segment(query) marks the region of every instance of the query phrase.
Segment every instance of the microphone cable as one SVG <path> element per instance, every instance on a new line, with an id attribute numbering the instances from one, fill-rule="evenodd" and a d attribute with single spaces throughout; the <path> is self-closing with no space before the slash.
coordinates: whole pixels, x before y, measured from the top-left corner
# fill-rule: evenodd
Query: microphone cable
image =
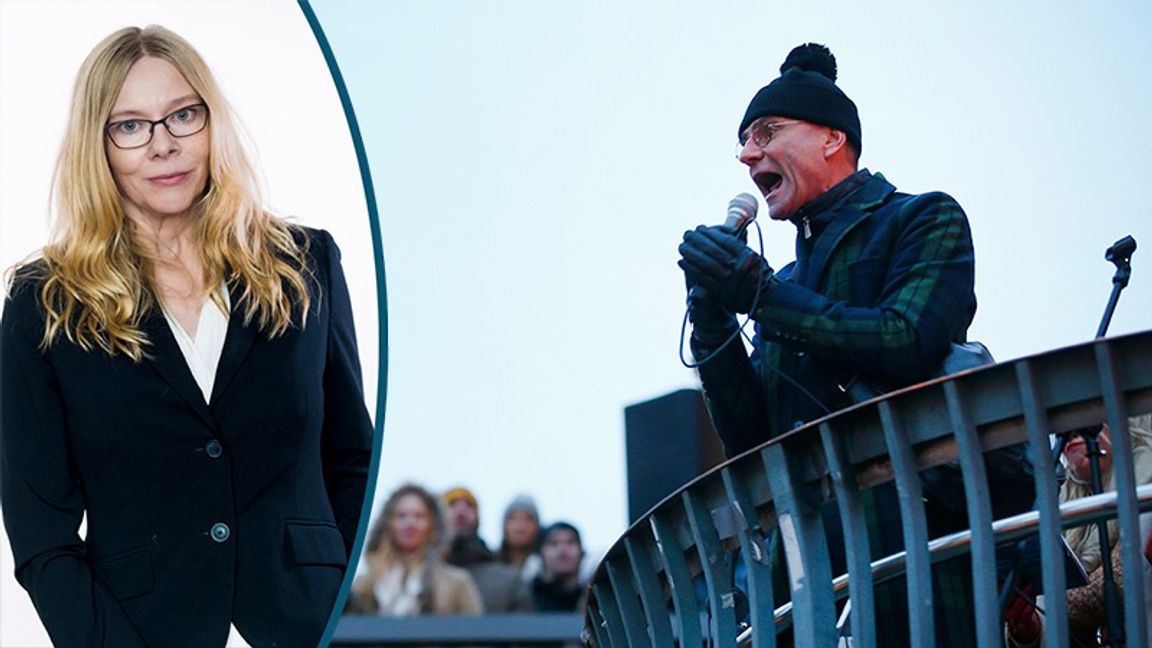
<path id="1" fill-rule="evenodd" d="M 697 368 L 710 361 L 737 338 L 744 333 L 744 329 L 752 318 L 750 313 L 754 311 L 759 304 L 760 294 L 763 287 L 763 273 L 759 273 L 757 283 L 756 296 L 749 312 L 739 324 L 738 328 L 719 346 L 708 354 L 702 359 L 694 363 L 687 360 L 684 353 L 684 343 L 689 321 L 689 308 L 686 303 L 679 339 L 679 359 L 684 366 L 691 369 Z M 763 260 L 764 251 L 762 231 L 757 221 L 753 220 L 749 222 L 756 227 L 758 246 L 758 254 Z M 737 231 L 737 236 L 747 229 Z M 691 291 L 689 289 L 689 299 Z"/>
<path id="2" fill-rule="evenodd" d="M 745 328 L 752 319 L 751 313 L 755 311 L 759 305 L 764 285 L 764 274 L 759 272 L 757 282 L 756 295 L 748 313 L 739 324 L 737 329 L 715 349 L 710 352 L 703 358 L 695 362 L 689 362 L 686 358 L 684 352 L 684 343 L 689 321 L 689 310 L 687 306 L 682 320 L 678 350 L 680 362 L 687 368 L 695 370 L 713 359 L 738 337 L 743 336 L 749 343 L 754 345 L 753 338 L 746 333 Z M 768 366 L 768 369 L 814 403 L 827 415 L 833 412 L 824 403 L 796 380 L 777 367 Z M 762 232 L 758 222 L 754 218 L 750 223 L 756 227 L 758 246 L 758 255 L 764 260 L 764 248 Z M 738 235 L 746 230 L 739 230 Z"/>

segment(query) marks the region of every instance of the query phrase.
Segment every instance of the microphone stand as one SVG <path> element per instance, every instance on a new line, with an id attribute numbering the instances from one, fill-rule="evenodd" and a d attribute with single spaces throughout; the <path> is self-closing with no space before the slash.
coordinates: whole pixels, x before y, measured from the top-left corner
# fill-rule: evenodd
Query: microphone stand
<path id="1" fill-rule="evenodd" d="M 1105 253 L 1105 258 L 1116 266 L 1117 270 L 1113 278 L 1113 288 L 1103 317 L 1096 334 L 1097 339 L 1105 336 L 1121 292 L 1128 284 L 1131 274 L 1131 256 L 1137 246 L 1133 237 L 1129 235 L 1113 244 Z"/>
<path id="2" fill-rule="evenodd" d="M 1101 565 L 1103 572 L 1103 605 L 1107 621 L 1108 637 L 1102 645 L 1123 646 L 1127 644 L 1120 612 L 1119 597 L 1112 567 L 1110 539 L 1106 521 L 1100 519 L 1096 524 L 1101 552 Z M 1131 257 L 1136 248 L 1136 241 L 1129 235 L 1118 241 L 1106 250 L 1105 258 L 1117 267 L 1113 279 L 1113 288 L 1096 336 L 1097 340 L 1105 336 L 1121 292 L 1128 284 L 1131 274 Z M 1100 426 L 1090 426 L 1062 434 L 1057 454 L 1062 452 L 1072 434 L 1078 435 L 1085 440 L 1086 453 L 1090 460 L 1092 495 L 1103 493 L 1103 487 L 1100 460 L 1106 454 L 1099 446 L 1098 436 L 1101 430 Z"/>
<path id="3" fill-rule="evenodd" d="M 1110 534 L 1105 520 L 1099 520 L 1095 523 L 1101 550 L 1101 566 L 1103 574 L 1103 608 L 1105 612 L 1108 637 L 1102 641 L 1101 646 L 1125 646 L 1126 642 L 1118 592 L 1112 564 Z M 1100 447 L 1098 437 L 1101 430 L 1101 426 L 1088 426 L 1059 434 L 1059 442 L 1053 453 L 1053 462 L 1061 454 L 1072 436 L 1079 436 L 1084 439 L 1086 452 L 1090 462 L 1091 493 L 1095 495 L 1103 492 L 1103 483 L 1100 459 L 1107 454 Z"/>
<path id="4" fill-rule="evenodd" d="M 1106 521 L 1100 520 L 1096 524 L 1101 549 L 1103 577 L 1103 607 L 1105 611 L 1109 637 L 1100 645 L 1117 646 L 1126 646 L 1123 623 L 1120 615 L 1119 598 L 1111 560 L 1111 545 Z M 1116 266 L 1117 270 L 1113 278 L 1113 288 L 1101 322 L 1096 333 L 1096 339 L 1104 337 L 1109 326 L 1121 292 L 1128 284 L 1131 274 L 1131 257 L 1137 246 L 1134 238 L 1129 235 L 1119 240 L 1106 250 L 1105 258 Z M 1103 493 L 1103 487 L 1100 460 L 1106 454 L 1100 447 L 1098 438 L 1101 426 L 1088 426 L 1058 434 L 1058 443 L 1053 449 L 1052 459 L 1054 464 L 1063 452 L 1070 438 L 1077 435 L 1085 440 L 1086 453 L 1090 462 L 1092 495 Z M 1009 571 L 1004 588 L 1000 594 L 1000 608 L 1004 609 L 1018 565 L 1014 565 Z"/>

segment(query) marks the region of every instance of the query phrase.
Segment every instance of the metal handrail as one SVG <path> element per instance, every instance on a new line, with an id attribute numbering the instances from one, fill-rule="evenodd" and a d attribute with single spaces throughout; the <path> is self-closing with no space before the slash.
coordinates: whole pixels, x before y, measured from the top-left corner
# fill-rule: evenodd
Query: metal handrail
<path id="1" fill-rule="evenodd" d="M 1118 496 L 1116 492 L 1112 491 L 1067 502 L 1059 507 L 1063 528 L 1076 527 L 1104 519 L 1114 518 L 1117 511 Z M 1033 534 L 1040 521 L 1040 512 L 1031 511 L 995 521 L 992 526 L 992 532 L 998 544 L 1022 539 Z M 940 537 L 929 542 L 928 549 L 934 563 L 950 559 L 966 552 L 971 545 L 972 531 L 966 530 Z M 906 552 L 899 552 L 875 561 L 871 565 L 872 583 L 879 583 L 902 576 L 905 571 Z M 1141 512 L 1152 511 L 1152 484 L 1146 484 L 1137 488 L 1138 507 Z M 790 601 L 774 609 L 775 624 L 779 629 L 789 623 L 793 606 Z M 850 578 L 849 574 L 842 574 L 833 580 L 831 586 L 838 599 L 847 597 Z M 748 627 L 737 636 L 737 645 L 751 645 L 752 629 Z"/>
<path id="2" fill-rule="evenodd" d="M 753 642 L 760 647 L 776 645 L 771 566 L 767 564 L 764 540 L 772 532 L 780 536 L 788 569 L 796 645 L 834 645 L 836 640 L 836 598 L 821 513 L 822 506 L 835 501 L 844 531 L 849 576 L 852 580 L 852 636 L 856 648 L 875 646 L 872 561 L 860 499 L 861 492 L 888 481 L 896 483 L 904 525 L 909 598 L 919 606 L 931 606 L 930 551 L 917 471 L 958 458 L 963 472 L 972 532 L 970 545 L 978 646 L 999 646 L 1002 640 L 997 597 L 991 506 L 985 493 L 983 451 L 1030 440 L 1036 487 L 1042 575 L 1055 592 L 1064 588 L 1060 514 L 1048 435 L 1106 421 L 1113 431 L 1117 518 L 1125 578 L 1139 573 L 1138 506 L 1127 415 L 1152 411 L 1152 331 L 1091 342 L 932 380 L 832 414 L 731 459 L 686 485 L 636 521 L 606 554 L 591 582 L 585 624 L 586 639 L 597 646 L 696 645 L 734 646 L 738 633 L 732 572 L 736 555 L 746 567 Z M 1125 586 L 1123 600 L 1129 645 L 1147 645 L 1143 589 Z M 1066 609 L 1053 605 L 1045 629 L 1046 646 L 1068 646 Z M 910 632 L 913 645 L 936 644 L 931 620 L 912 617 Z M 697 582 L 703 583 L 703 601 L 696 599 Z"/>

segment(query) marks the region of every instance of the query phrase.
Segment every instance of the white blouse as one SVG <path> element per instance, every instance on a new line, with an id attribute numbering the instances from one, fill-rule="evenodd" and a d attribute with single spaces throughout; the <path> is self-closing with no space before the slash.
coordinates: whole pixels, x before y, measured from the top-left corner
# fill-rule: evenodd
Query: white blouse
<path id="1" fill-rule="evenodd" d="M 228 314 L 222 311 L 210 298 L 206 298 L 200 313 L 195 340 L 191 337 L 167 309 L 163 309 L 165 317 L 189 368 L 202 392 L 206 403 L 210 401 L 217 368 L 222 352 L 228 325 Z M 231 305 L 228 292 L 225 288 L 222 292 L 225 307 L 230 310 Z"/>

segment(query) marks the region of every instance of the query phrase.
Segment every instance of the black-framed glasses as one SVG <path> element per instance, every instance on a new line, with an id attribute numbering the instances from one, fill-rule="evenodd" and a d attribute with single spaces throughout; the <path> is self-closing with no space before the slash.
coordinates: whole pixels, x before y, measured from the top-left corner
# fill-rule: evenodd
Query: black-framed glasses
<path id="1" fill-rule="evenodd" d="M 749 125 L 749 126 L 736 144 L 735 155 L 739 157 L 749 142 L 753 143 L 758 149 L 764 149 L 774 137 L 777 131 L 785 126 L 800 123 L 800 120 L 782 120 L 776 121 L 758 120 Z"/>
<path id="2" fill-rule="evenodd" d="M 163 124 L 171 136 L 178 138 L 186 137 L 202 131 L 208 122 L 208 107 L 203 102 L 179 108 L 161 119 L 155 120 L 136 118 L 111 122 L 104 129 L 115 147 L 122 149 L 132 149 L 142 147 L 151 142 L 156 125 Z"/>

